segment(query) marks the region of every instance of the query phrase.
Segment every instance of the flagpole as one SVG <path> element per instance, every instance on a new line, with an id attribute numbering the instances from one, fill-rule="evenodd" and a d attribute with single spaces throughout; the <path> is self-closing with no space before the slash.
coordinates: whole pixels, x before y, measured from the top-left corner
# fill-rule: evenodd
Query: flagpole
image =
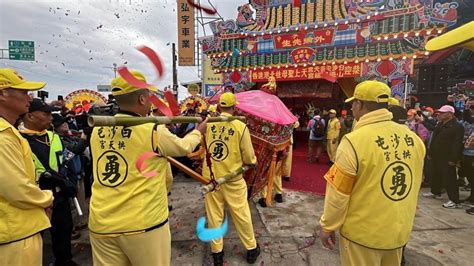
<path id="1" fill-rule="evenodd" d="M 403 104 L 404 102 L 404 107 L 406 107 L 406 104 L 408 92 L 408 75 L 405 75 L 404 88 L 404 99 Z"/>

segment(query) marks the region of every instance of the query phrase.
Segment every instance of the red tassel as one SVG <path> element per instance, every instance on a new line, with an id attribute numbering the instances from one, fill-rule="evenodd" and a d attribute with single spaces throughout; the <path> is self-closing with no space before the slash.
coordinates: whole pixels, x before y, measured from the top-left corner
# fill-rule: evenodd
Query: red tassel
<path id="1" fill-rule="evenodd" d="M 177 102 L 174 97 L 174 96 L 171 91 L 165 91 L 164 94 L 165 97 L 173 114 L 173 115 L 177 116 L 180 115 L 181 112 Z"/>
<path id="2" fill-rule="evenodd" d="M 137 49 L 148 57 L 155 67 L 157 71 L 158 75 L 158 77 L 160 77 L 164 76 L 164 69 L 161 60 L 156 52 L 154 51 L 150 48 L 146 46 L 141 46 L 137 47 Z"/>
<path id="3" fill-rule="evenodd" d="M 188 4 L 189 4 L 194 8 L 204 11 L 206 14 L 213 15 L 217 13 L 217 10 L 213 8 L 211 9 L 212 8 L 203 7 L 199 5 L 194 3 L 194 0 L 187 0 Z"/>
<path id="4" fill-rule="evenodd" d="M 144 54 L 146 55 L 153 64 L 154 65 L 158 75 L 158 77 L 162 77 L 164 73 L 164 70 L 163 65 L 158 55 L 150 48 L 146 46 L 141 46 L 137 48 L 137 49 Z M 153 86 L 152 84 L 149 84 L 134 77 L 130 72 L 126 66 L 122 66 L 118 68 L 118 72 L 121 77 L 125 79 L 128 83 L 135 87 L 142 88 L 149 88 Z"/>
<path id="5" fill-rule="evenodd" d="M 173 113 L 170 108 L 159 99 L 156 95 L 152 95 L 150 98 L 150 100 L 156 107 L 156 108 L 166 116 L 168 117 L 172 117 L 174 116 Z"/>

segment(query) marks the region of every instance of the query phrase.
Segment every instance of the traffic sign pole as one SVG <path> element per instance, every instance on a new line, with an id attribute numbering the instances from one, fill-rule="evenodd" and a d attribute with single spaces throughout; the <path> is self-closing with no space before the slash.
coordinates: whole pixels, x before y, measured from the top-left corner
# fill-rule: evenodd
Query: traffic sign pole
<path id="1" fill-rule="evenodd" d="M 0 57 L 0 59 L 9 59 L 8 54 L 8 49 L 0 49 L 0 54 L 1 52 Z"/>

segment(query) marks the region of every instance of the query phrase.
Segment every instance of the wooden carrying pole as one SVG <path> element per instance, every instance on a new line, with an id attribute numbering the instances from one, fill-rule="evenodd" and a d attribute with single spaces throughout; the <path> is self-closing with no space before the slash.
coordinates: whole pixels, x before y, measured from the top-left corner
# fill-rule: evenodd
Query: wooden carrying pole
<path id="1" fill-rule="evenodd" d="M 169 162 L 173 165 L 179 169 L 183 171 L 183 172 L 204 185 L 208 185 L 210 182 L 210 181 L 206 179 L 201 175 L 175 159 L 171 157 L 166 157 Z"/>
<path id="2" fill-rule="evenodd" d="M 217 179 L 216 178 L 217 185 L 219 185 L 223 184 L 233 178 L 245 172 L 251 168 L 251 166 L 242 166 L 236 170 L 224 176 Z M 205 194 L 206 194 L 214 190 L 215 189 L 215 185 L 213 183 L 209 183 L 202 188 L 202 193 Z"/>
<path id="3" fill-rule="evenodd" d="M 151 116 L 147 117 L 126 117 L 104 116 L 90 116 L 88 119 L 88 123 L 90 127 L 107 126 L 134 126 L 148 123 L 163 124 L 186 123 L 200 123 L 204 120 L 200 117 L 189 117 L 185 116 L 169 117 L 164 116 L 156 117 Z M 228 121 L 239 120 L 245 122 L 246 118 L 243 116 L 221 116 L 217 117 L 208 117 L 208 123 L 217 122 L 223 122 Z"/>
<path id="4" fill-rule="evenodd" d="M 195 180 L 203 184 L 204 185 L 201 190 L 203 195 L 213 191 L 215 189 L 215 185 L 212 182 L 190 168 L 171 157 L 166 157 L 169 162 L 176 167 L 181 170 Z M 216 179 L 217 185 L 223 184 L 233 178 L 245 172 L 251 168 L 251 166 L 242 166 L 236 170 L 224 176 Z"/>

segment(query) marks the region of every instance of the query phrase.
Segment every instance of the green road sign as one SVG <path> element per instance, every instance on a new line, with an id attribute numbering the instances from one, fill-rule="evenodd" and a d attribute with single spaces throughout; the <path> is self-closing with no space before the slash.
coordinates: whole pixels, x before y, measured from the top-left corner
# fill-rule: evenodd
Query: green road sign
<path id="1" fill-rule="evenodd" d="M 21 60 L 34 61 L 35 59 L 34 41 L 27 41 L 9 40 L 9 59 L 12 60 Z"/>

